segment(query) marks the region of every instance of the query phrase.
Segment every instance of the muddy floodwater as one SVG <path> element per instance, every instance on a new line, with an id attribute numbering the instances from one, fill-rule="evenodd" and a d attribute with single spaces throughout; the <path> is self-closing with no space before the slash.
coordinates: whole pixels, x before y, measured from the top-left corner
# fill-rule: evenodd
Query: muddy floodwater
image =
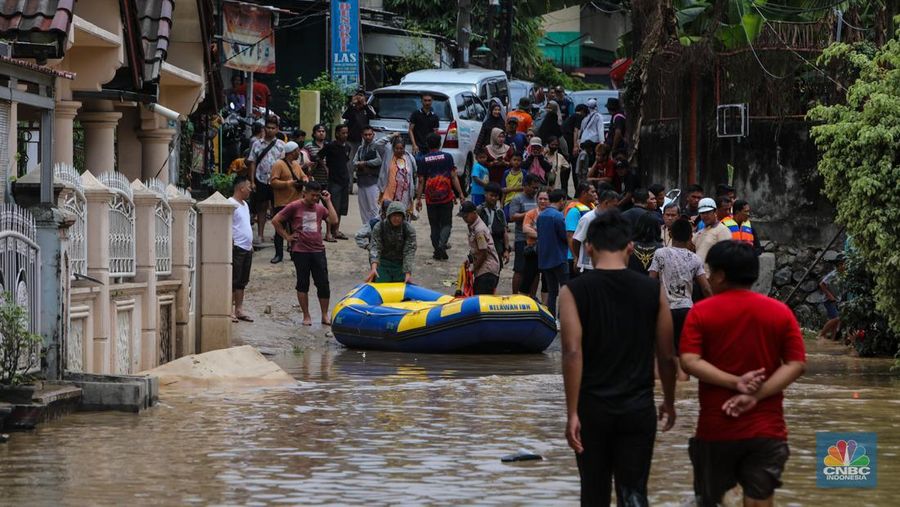
<path id="1" fill-rule="evenodd" d="M 564 407 L 558 344 L 548 354 L 523 356 L 437 356 L 366 353 L 335 349 L 278 356 L 276 360 L 299 380 L 295 388 L 168 396 L 156 407 L 139 415 L 115 413 L 77 413 L 32 432 L 13 434 L 10 442 L 0 445 L 0 505 L 199 505 L 330 504 L 405 505 L 438 504 L 479 505 L 576 505 L 579 487 L 574 460 L 563 439 Z M 896 505 L 900 494 L 900 399 L 900 380 L 889 372 L 890 361 L 848 358 L 841 349 L 810 343 L 809 372 L 789 390 L 786 406 L 792 452 L 777 500 L 779 505 L 824 505 L 844 498 L 856 505 Z M 815 481 L 815 431 L 866 431 L 878 433 L 878 488 L 871 490 L 818 490 Z M 692 476 L 686 446 L 697 416 L 696 383 L 684 383 L 678 387 L 678 421 L 674 430 L 658 436 L 650 485 L 652 505 L 690 505 Z M 542 454 L 545 460 L 505 464 L 499 458 L 521 450 Z"/>

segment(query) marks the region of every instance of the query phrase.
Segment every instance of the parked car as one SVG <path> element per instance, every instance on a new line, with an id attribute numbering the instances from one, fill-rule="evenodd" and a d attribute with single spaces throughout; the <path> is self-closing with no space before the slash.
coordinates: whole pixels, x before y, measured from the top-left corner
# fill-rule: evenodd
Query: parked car
<path id="1" fill-rule="evenodd" d="M 438 132 L 442 137 L 442 150 L 453 156 L 464 190 L 468 194 L 469 182 L 474 159 L 473 152 L 487 111 L 483 102 L 470 88 L 457 85 L 438 86 L 414 84 L 403 84 L 375 90 L 368 102 L 376 110 L 376 118 L 370 121 L 370 125 L 375 129 L 377 138 L 399 133 L 411 151 L 411 144 L 408 133 L 409 124 L 408 119 L 413 112 L 421 108 L 421 95 L 426 92 L 432 95 L 433 101 L 432 107 L 439 120 Z"/>
<path id="2" fill-rule="evenodd" d="M 598 110 L 603 114 L 604 124 L 608 127 L 611 119 L 606 108 L 607 99 L 612 98 L 620 98 L 620 90 L 614 90 L 603 89 L 599 90 L 586 90 L 571 92 L 567 93 L 573 101 L 576 107 L 580 104 L 585 104 L 589 99 L 593 98 L 597 100 Z"/>
<path id="3" fill-rule="evenodd" d="M 437 69 L 433 70 L 422 70 L 409 73 L 401 79 L 401 84 L 410 84 L 446 86 L 457 85 L 465 87 L 477 95 L 484 104 L 488 104 L 492 98 L 498 98 L 505 107 L 510 106 L 510 89 L 508 80 L 504 71 L 473 69 Z"/>
<path id="4" fill-rule="evenodd" d="M 529 81 L 519 80 L 509 81 L 509 97 L 510 103 L 514 109 L 521 98 L 526 97 L 533 100 L 534 94 L 534 83 Z"/>

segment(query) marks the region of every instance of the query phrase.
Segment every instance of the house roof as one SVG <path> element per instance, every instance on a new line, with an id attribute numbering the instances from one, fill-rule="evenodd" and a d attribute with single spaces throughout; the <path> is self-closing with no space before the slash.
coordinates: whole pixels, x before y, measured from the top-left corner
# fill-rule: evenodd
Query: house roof
<path id="1" fill-rule="evenodd" d="M 76 74 L 72 72 L 56 69 L 46 66 L 37 64 L 29 61 L 12 58 L 0 55 L 0 62 L 32 70 L 41 73 L 70 80 L 75 79 Z"/>
<path id="2" fill-rule="evenodd" d="M 18 35 L 18 32 L 57 32 L 63 35 L 67 33 L 72 20 L 75 0 L 0 0 L 0 35 Z"/>
<path id="3" fill-rule="evenodd" d="M 145 82 L 155 82 L 159 77 L 160 69 L 162 64 L 166 59 L 172 25 L 172 19 L 174 7 L 174 0 L 136 0 L 138 21 L 139 21 L 143 58 L 143 78 Z"/>

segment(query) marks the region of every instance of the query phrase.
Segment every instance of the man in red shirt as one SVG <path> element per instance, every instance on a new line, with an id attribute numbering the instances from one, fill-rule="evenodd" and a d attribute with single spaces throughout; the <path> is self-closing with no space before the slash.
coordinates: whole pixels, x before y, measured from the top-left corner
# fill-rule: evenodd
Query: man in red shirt
<path id="1" fill-rule="evenodd" d="M 745 506 L 774 505 L 774 490 L 782 485 L 780 480 L 789 452 L 782 404 L 783 390 L 805 371 L 805 350 L 799 326 L 791 310 L 783 303 L 749 290 L 758 276 L 759 264 L 751 245 L 730 240 L 714 244 L 706 258 L 709 269 L 709 282 L 715 295 L 696 304 L 687 316 L 681 336 L 680 351 L 684 370 L 699 379 L 700 412 L 696 435 L 689 443 L 689 453 L 694 469 L 694 487 L 697 505 L 703 507 L 720 504 L 723 495 L 737 484 L 742 485 Z"/>

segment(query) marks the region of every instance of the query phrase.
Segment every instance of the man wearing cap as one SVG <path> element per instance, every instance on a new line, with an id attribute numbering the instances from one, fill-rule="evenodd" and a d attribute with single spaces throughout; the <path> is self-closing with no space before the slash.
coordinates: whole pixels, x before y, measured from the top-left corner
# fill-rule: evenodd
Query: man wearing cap
<path id="1" fill-rule="evenodd" d="M 284 207 L 300 198 L 303 185 L 309 179 L 303 168 L 310 163 L 307 155 L 296 142 L 291 141 L 285 144 L 283 158 L 273 163 L 270 181 L 274 197 L 274 205 L 273 216 L 277 215 Z M 282 262 L 283 254 L 284 238 L 277 234 L 274 238 L 275 255 L 270 262 L 274 264 Z"/>
<path id="2" fill-rule="evenodd" d="M 626 117 L 621 108 L 620 99 L 611 97 L 607 99 L 606 106 L 607 110 L 611 116 L 610 124 L 610 128 L 606 135 L 605 142 L 610 148 L 611 152 L 627 149 L 626 126 Z"/>
<path id="3" fill-rule="evenodd" d="M 505 143 L 513 148 L 513 152 L 520 155 L 524 153 L 527 142 L 528 142 L 525 134 L 519 131 L 519 118 L 515 117 L 510 114 L 506 121 L 506 130 Z"/>
<path id="4" fill-rule="evenodd" d="M 703 198 L 699 203 L 698 211 L 700 219 L 704 224 L 704 228 L 695 235 L 694 242 L 696 253 L 700 258 L 701 261 L 705 262 L 706 256 L 711 248 L 717 243 L 731 240 L 731 231 L 723 224 L 719 220 L 716 212 L 717 208 L 716 201 L 711 198 Z"/>
<path id="5" fill-rule="evenodd" d="M 357 173 L 358 197 L 358 204 L 362 224 L 366 224 L 377 216 L 379 212 L 378 195 L 379 189 L 377 184 L 382 163 L 382 158 L 373 141 L 375 136 L 374 131 L 371 126 L 365 126 L 362 133 L 362 142 L 355 154 L 351 163 Z"/>
<path id="6" fill-rule="evenodd" d="M 500 263 L 490 230 L 478 215 L 476 205 L 470 201 L 465 201 L 461 206 L 457 216 L 462 217 L 468 227 L 468 243 L 470 248 L 468 266 L 474 277 L 474 295 L 493 295 L 499 281 Z"/>
<path id="7" fill-rule="evenodd" d="M 518 119 L 517 132 L 524 134 L 533 124 L 533 118 L 529 111 L 531 107 L 531 100 L 527 97 L 523 97 L 519 100 L 518 109 L 512 111 L 507 114 L 507 119 L 514 118 Z"/>

